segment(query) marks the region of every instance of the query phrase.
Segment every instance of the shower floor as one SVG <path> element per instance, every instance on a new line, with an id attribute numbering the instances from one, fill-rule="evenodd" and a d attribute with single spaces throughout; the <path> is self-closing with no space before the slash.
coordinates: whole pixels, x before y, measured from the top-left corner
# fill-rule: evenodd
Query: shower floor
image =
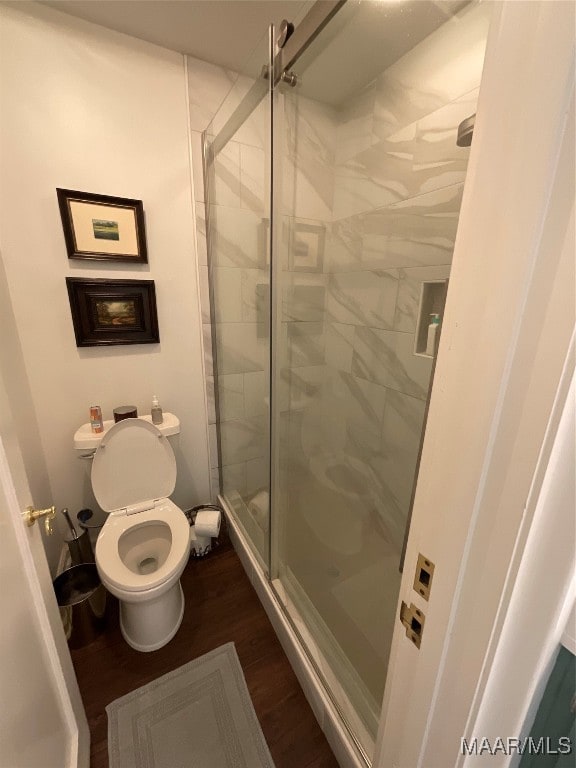
<path id="1" fill-rule="evenodd" d="M 234 641 L 258 718 L 277 768 L 338 768 L 338 764 L 310 708 L 261 604 L 239 560 L 227 538 L 223 537 L 223 544 L 203 561 L 191 560 L 182 577 L 186 606 L 183 623 L 175 638 L 165 647 L 152 653 L 142 654 L 131 649 L 123 640 L 119 629 L 116 603 L 107 632 L 85 648 L 72 651 L 72 657 L 91 732 L 91 768 L 108 768 L 106 704 L 224 643 Z"/>

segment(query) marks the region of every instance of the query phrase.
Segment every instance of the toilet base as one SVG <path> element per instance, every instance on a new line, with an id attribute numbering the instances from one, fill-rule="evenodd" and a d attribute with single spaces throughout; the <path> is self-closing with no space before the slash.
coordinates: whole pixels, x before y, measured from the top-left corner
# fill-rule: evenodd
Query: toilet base
<path id="1" fill-rule="evenodd" d="M 160 649 L 170 641 L 176 634 L 182 622 L 184 610 L 184 595 L 179 579 L 169 590 L 157 598 L 147 601 L 131 603 L 120 600 L 120 628 L 125 641 L 134 649 L 141 652 L 149 652 Z"/>

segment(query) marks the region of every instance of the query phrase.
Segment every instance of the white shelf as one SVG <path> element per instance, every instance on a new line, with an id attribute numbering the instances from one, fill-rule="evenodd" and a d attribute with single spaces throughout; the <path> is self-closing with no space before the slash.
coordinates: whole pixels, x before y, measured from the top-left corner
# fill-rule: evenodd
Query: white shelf
<path id="1" fill-rule="evenodd" d="M 97 448 L 106 433 L 114 424 L 114 420 L 107 420 L 103 422 L 103 432 L 97 434 L 92 432 L 90 423 L 83 424 L 74 435 L 74 448 L 78 450 L 88 450 Z M 180 421 L 174 414 L 163 412 L 163 423 L 157 426 L 161 433 L 167 437 L 179 434 L 180 430 Z M 151 417 L 149 414 L 138 417 L 151 423 Z"/>

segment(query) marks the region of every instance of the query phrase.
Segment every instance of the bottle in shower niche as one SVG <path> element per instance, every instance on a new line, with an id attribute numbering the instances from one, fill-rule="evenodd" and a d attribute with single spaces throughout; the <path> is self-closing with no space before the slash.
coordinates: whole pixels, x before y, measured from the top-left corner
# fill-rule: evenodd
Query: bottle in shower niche
<path id="1" fill-rule="evenodd" d="M 433 357 L 436 353 L 437 335 L 440 319 L 440 315 L 436 313 L 431 314 L 431 322 L 428 328 L 426 350 L 426 354 Z"/>
<path id="2" fill-rule="evenodd" d="M 94 406 L 90 406 L 90 416 L 91 432 L 98 434 L 103 432 L 103 423 L 102 416 L 101 407 L 97 405 L 92 405 Z"/>
<path id="3" fill-rule="evenodd" d="M 151 419 L 153 424 L 158 425 L 163 423 L 163 415 L 161 406 L 159 404 L 158 398 L 154 395 L 152 400 L 151 415 Z"/>

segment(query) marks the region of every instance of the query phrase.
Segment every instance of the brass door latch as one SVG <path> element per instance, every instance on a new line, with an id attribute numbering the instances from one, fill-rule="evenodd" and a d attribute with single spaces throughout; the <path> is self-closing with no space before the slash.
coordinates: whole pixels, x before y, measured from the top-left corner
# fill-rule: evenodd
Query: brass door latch
<path id="1" fill-rule="evenodd" d="M 406 635 L 414 644 L 418 648 L 420 648 L 425 620 L 425 616 L 413 603 L 409 606 L 402 600 L 400 612 L 400 618 L 401 622 L 406 629 Z"/>
<path id="2" fill-rule="evenodd" d="M 425 600 L 429 600 L 435 566 L 432 562 L 421 554 L 419 554 L 416 567 L 413 589 L 421 595 Z"/>

